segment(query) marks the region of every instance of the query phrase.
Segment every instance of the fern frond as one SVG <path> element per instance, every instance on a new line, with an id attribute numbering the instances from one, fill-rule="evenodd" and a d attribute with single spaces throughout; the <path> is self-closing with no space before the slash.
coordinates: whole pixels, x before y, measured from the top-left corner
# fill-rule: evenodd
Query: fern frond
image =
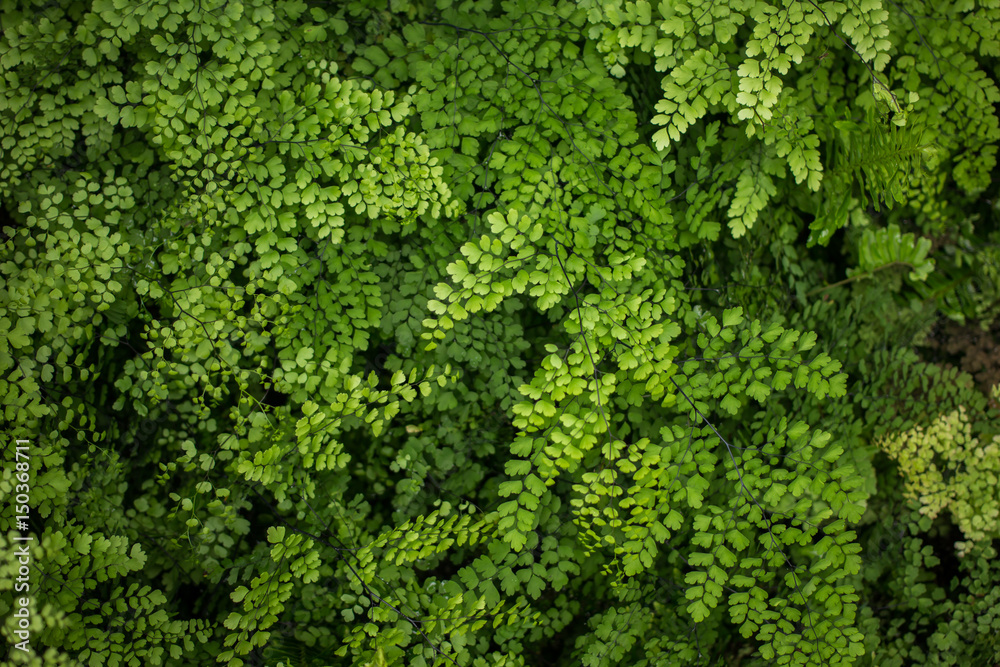
<path id="1" fill-rule="evenodd" d="M 869 111 L 863 124 L 848 120 L 831 121 L 836 135 L 829 140 L 828 171 L 824 180 L 829 196 L 810 226 L 811 233 L 808 245 L 825 245 L 836 231 L 846 225 L 855 199 L 866 209 L 871 204 L 877 212 L 907 201 L 908 187 L 917 170 L 933 168 L 936 159 L 937 145 L 925 139 L 926 133 L 922 128 L 911 124 L 901 125 L 891 119 L 891 112 L 885 115 Z"/>
<path id="2" fill-rule="evenodd" d="M 935 147 L 934 143 L 925 141 L 923 129 L 912 126 L 900 126 L 887 122 L 873 112 L 869 112 L 864 128 L 859 131 L 848 131 L 841 134 L 842 149 L 834 147 L 835 157 L 831 177 L 840 180 L 851 192 L 855 188 L 863 206 L 873 205 L 876 211 L 892 207 L 893 203 L 906 203 L 905 193 L 908 177 L 915 170 L 926 167 Z"/>

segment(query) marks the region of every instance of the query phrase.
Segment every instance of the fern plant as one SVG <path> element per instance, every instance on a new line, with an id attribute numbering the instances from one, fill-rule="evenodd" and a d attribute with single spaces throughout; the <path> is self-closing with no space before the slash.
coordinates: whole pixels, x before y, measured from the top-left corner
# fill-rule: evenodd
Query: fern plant
<path id="1" fill-rule="evenodd" d="M 874 582 L 863 555 L 874 517 L 895 516 L 907 492 L 878 446 L 964 406 L 978 415 L 983 403 L 951 372 L 918 359 L 910 338 L 964 301 L 939 283 L 991 260 L 972 240 L 996 238 L 995 209 L 983 198 L 995 166 L 997 10 L 947 3 L 940 17 L 882 2 L 773 5 L 763 0 L 669 2 L 470 0 L 172 2 L 0 0 L 0 192 L 4 216 L 0 265 L 0 388 L 6 440 L 33 442 L 29 520 L 12 503 L 0 507 L 0 631 L 12 664 L 249 665 L 264 662 L 373 665 L 850 665 L 906 647 L 881 605 L 918 596 L 912 622 L 925 629 L 936 609 L 959 612 L 957 637 L 992 625 L 993 599 L 973 600 L 993 577 L 980 565 L 955 592 L 924 586 L 938 571 L 922 542 L 955 559 L 950 518 L 980 528 L 993 506 L 975 503 L 912 523 L 908 570 Z M 31 535 L 30 651 L 17 646 L 17 535 Z M 921 651 L 944 662 L 953 642 L 944 626 L 921 633 Z M 0 472 L 3 496 L 20 492 L 16 453 L 7 447 Z M 872 115 L 887 102 L 908 122 L 899 128 Z M 940 127 L 933 154 L 915 127 Z M 985 313 L 985 290 L 960 309 Z M 991 646 L 977 639 L 967 654 L 979 660 Z"/>

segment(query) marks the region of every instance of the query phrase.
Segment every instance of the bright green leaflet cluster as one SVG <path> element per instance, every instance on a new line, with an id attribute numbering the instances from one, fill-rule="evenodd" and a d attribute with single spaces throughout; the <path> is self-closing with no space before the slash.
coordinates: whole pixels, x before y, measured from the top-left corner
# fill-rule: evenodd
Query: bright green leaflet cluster
<path id="1" fill-rule="evenodd" d="M 0 372 L 4 444 L 0 496 L 16 492 L 13 440 L 31 441 L 31 653 L 16 649 L 14 505 L 0 506 L 0 633 L 11 664 L 46 665 L 642 665 L 984 664 L 997 656 L 996 479 L 996 412 L 962 375 L 920 355 L 938 319 L 988 323 L 997 310 L 998 207 L 989 192 L 996 169 L 1000 2 L 956 2 L 927 6 L 866 0 L 824 3 L 468 0 L 321 3 L 313 0 L 83 0 L 58 3 L 0 0 L 5 25 L 0 42 Z M 937 485 L 972 495 L 920 515 L 909 486 L 936 446 L 962 470 Z M 953 589 L 936 584 L 954 558 L 964 567 Z M 896 619 L 884 612 L 898 601 L 913 612 Z"/>
<path id="2" fill-rule="evenodd" d="M 989 539 L 997 535 L 1000 528 L 1000 498 L 996 495 L 1000 478 L 1000 436 L 994 436 L 992 441 L 982 443 L 972 435 L 971 426 L 963 408 L 941 417 L 927 429 L 919 427 L 879 441 L 878 446 L 899 463 L 900 472 L 906 479 L 906 496 L 919 502 L 920 512 L 934 518 L 945 509 L 950 511 L 966 539 L 972 543 Z"/>

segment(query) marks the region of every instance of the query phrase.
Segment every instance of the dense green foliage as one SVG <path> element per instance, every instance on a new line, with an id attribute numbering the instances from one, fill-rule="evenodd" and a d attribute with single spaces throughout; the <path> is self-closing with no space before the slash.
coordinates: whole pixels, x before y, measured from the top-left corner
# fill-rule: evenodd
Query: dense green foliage
<path id="1" fill-rule="evenodd" d="M 31 652 L 16 649 L 14 501 L 0 506 L 0 616 L 11 665 L 741 665 L 988 665 L 1000 662 L 1000 418 L 998 402 L 930 342 L 941 326 L 989 327 L 1000 312 L 1000 203 L 996 202 L 1000 1 L 771 3 L 764 0 L 409 1 L 221 0 L 0 0 L 0 197 L 3 205 L 0 307 L 0 388 L 5 446 L 0 491 L 7 500 L 16 484 L 12 441 L 31 441 Z"/>

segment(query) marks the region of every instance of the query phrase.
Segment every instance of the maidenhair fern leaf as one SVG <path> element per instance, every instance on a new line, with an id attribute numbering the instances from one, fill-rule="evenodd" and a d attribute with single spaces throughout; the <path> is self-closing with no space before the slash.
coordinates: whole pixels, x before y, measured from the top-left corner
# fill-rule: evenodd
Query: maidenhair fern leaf
<path id="1" fill-rule="evenodd" d="M 886 228 L 874 230 L 870 229 L 865 231 L 858 245 L 859 258 L 857 267 L 848 271 L 848 275 L 855 278 L 867 276 L 883 270 L 895 267 L 906 267 L 910 269 L 908 276 L 911 281 L 924 281 L 934 269 L 934 260 L 928 257 L 932 242 L 926 238 L 918 238 L 912 233 L 902 233 L 896 225 L 892 224 Z"/>

